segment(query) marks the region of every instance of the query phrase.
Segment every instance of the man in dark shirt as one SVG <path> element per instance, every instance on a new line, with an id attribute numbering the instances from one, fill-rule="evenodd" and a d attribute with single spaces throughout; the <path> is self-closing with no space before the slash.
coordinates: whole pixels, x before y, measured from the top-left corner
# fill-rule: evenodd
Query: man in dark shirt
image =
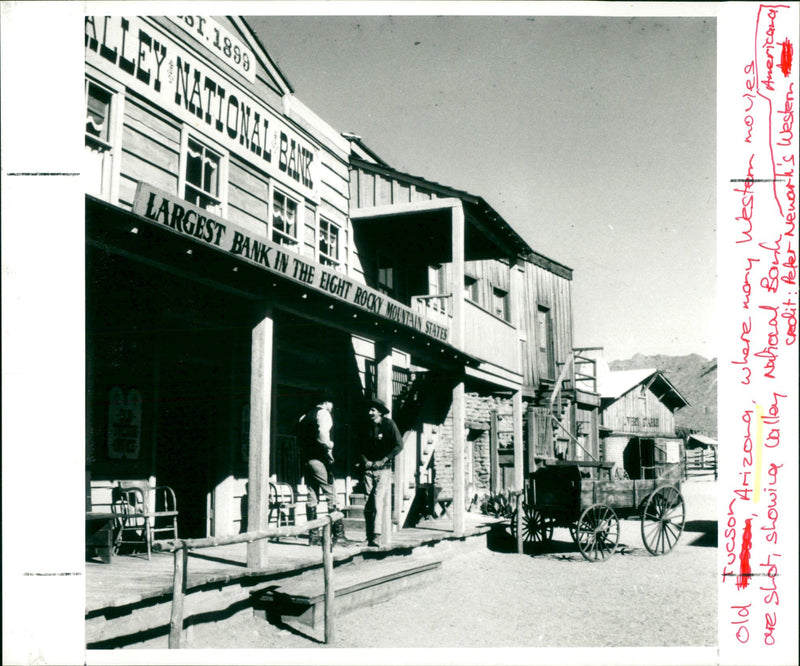
<path id="1" fill-rule="evenodd" d="M 366 526 L 368 545 L 372 547 L 380 547 L 380 540 L 385 513 L 391 509 L 392 466 L 394 458 L 399 454 L 403 446 L 398 426 L 387 416 L 389 409 L 382 400 L 375 399 L 369 402 L 368 416 L 370 423 L 360 457 L 360 462 L 364 472 L 364 481 L 367 497 L 364 514 Z"/>

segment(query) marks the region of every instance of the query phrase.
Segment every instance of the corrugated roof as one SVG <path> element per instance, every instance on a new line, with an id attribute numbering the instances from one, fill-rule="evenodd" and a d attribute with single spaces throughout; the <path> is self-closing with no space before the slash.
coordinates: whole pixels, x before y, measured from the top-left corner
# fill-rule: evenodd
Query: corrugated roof
<path id="1" fill-rule="evenodd" d="M 691 434 L 687 439 L 694 440 L 700 443 L 707 446 L 718 446 L 718 441 L 710 437 L 699 434 Z"/>

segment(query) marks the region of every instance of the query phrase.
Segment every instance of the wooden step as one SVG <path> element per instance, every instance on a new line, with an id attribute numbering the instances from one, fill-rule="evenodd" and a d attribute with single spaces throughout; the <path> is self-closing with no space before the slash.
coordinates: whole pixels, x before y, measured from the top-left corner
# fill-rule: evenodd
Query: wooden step
<path id="1" fill-rule="evenodd" d="M 349 506 L 363 506 L 366 504 L 367 498 L 366 494 L 360 493 L 352 493 L 349 498 Z"/>
<path id="2" fill-rule="evenodd" d="M 333 575 L 335 594 L 335 613 L 338 615 L 357 608 L 368 607 L 396 596 L 398 592 L 424 583 L 441 565 L 441 559 L 393 559 L 379 561 L 365 560 L 352 562 L 335 568 Z M 257 595 L 254 607 L 256 615 L 265 619 L 287 623 L 299 623 L 316 629 L 324 623 L 324 584 L 322 571 L 312 571 L 282 582 L 278 585 Z"/>

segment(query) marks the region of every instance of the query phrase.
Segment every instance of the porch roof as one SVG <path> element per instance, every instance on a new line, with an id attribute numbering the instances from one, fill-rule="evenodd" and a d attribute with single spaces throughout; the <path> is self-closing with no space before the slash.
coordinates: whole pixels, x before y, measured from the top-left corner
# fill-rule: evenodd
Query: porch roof
<path id="1" fill-rule="evenodd" d="M 385 339 L 412 355 L 418 365 L 458 372 L 466 365 L 477 366 L 479 361 L 446 341 L 419 330 L 406 318 L 391 319 L 333 296 L 311 285 L 300 284 L 287 277 L 248 262 L 237 256 L 173 231 L 161 224 L 155 224 L 137 214 L 91 196 L 86 195 L 86 246 L 97 248 L 105 256 L 118 255 L 215 288 L 222 294 L 237 297 L 251 318 L 259 316 L 265 304 L 342 330 L 373 339 Z"/>

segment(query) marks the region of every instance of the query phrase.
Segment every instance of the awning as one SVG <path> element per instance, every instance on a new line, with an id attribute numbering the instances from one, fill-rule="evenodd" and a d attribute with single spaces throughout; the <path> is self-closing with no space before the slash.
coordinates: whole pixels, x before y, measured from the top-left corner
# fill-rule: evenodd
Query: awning
<path id="1" fill-rule="evenodd" d="M 459 372 L 465 365 L 478 366 L 480 362 L 437 336 L 437 329 L 429 327 L 425 318 L 409 311 L 407 306 L 393 302 L 388 317 L 385 300 L 381 312 L 372 312 L 368 305 L 336 296 L 330 284 L 320 288 L 318 278 L 315 282 L 298 280 L 291 268 L 283 274 L 207 242 L 203 242 L 184 233 L 177 233 L 167 226 L 88 195 L 86 199 L 86 232 L 88 245 L 104 251 L 116 253 L 201 282 L 255 303 L 264 302 L 281 309 L 372 339 L 383 339 L 411 354 L 416 364 Z M 364 286 L 353 283 L 350 296 L 358 289 L 377 298 L 386 296 Z M 314 263 L 300 256 L 304 267 Z M 226 222 L 229 231 L 235 226 Z"/>
<path id="2" fill-rule="evenodd" d="M 687 445 L 693 442 L 699 445 L 706 446 L 712 446 L 716 447 L 718 444 L 717 440 L 710 437 L 699 434 L 690 434 L 687 439 Z"/>

